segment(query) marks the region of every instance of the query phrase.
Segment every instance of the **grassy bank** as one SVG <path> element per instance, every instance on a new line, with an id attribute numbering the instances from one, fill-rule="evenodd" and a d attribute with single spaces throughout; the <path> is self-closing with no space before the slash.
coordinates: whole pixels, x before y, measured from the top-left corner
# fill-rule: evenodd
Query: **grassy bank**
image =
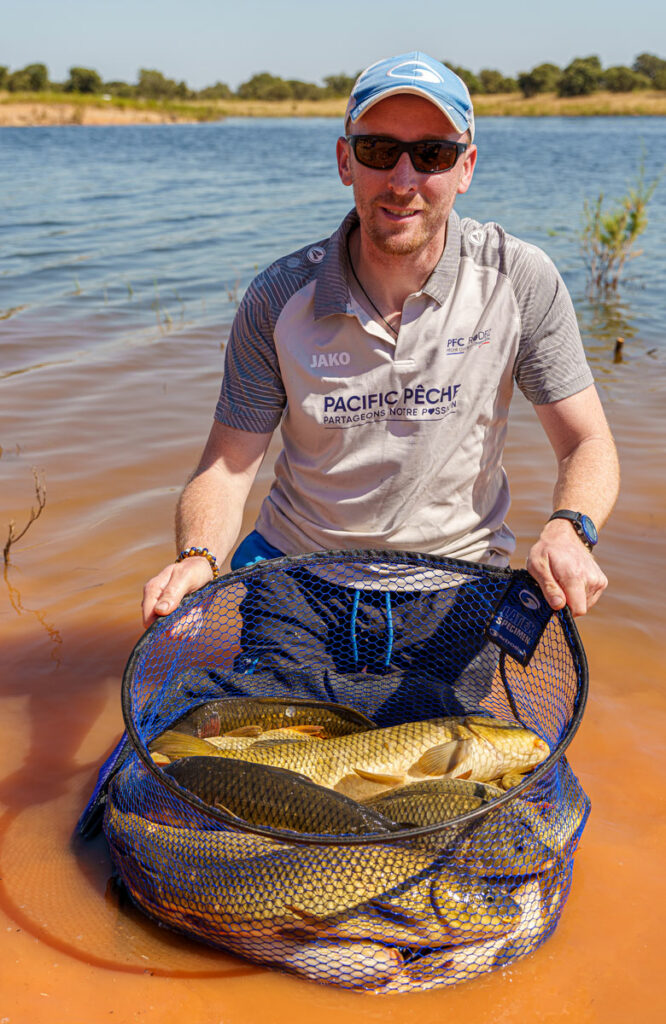
<path id="1" fill-rule="evenodd" d="M 338 99 L 315 101 L 264 101 L 233 99 L 217 101 L 167 101 L 115 98 L 105 99 L 101 96 L 51 92 L 37 93 L 0 93 L 0 125 L 183 123 L 213 121 L 231 117 L 343 117 L 346 100 Z M 641 90 L 629 93 L 598 92 L 588 96 L 562 98 L 552 94 L 542 94 L 526 100 L 520 93 L 475 96 L 474 103 L 477 116 L 666 116 L 666 92 Z"/>

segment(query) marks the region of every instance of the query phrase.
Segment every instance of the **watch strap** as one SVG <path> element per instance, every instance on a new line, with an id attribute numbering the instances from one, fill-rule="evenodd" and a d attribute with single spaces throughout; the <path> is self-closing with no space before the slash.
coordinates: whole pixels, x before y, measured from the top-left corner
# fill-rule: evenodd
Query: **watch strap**
<path id="1" fill-rule="evenodd" d="M 567 509 L 559 509 L 552 513 L 548 521 L 556 519 L 565 519 L 571 522 L 579 537 L 588 548 L 591 551 L 597 542 L 597 532 L 593 522 L 590 518 L 582 513 Z M 587 523 L 591 529 L 586 529 Z"/>

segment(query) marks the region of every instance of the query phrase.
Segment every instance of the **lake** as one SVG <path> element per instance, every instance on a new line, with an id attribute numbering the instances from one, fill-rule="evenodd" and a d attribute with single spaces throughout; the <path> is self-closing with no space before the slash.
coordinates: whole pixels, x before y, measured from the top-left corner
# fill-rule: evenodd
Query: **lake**
<path id="1" fill-rule="evenodd" d="M 648 225 L 615 299 L 601 304 L 589 301 L 579 239 L 584 199 L 620 197 L 635 183 L 642 158 L 648 182 L 666 167 L 666 120 L 662 118 L 483 119 L 478 122 L 479 161 L 472 188 L 456 205 L 461 215 L 499 222 L 508 230 L 546 249 L 560 269 L 576 303 L 584 342 L 619 449 L 623 474 L 622 494 L 597 550 L 611 585 L 595 610 L 578 624 L 590 664 L 590 699 L 568 758 L 593 804 L 576 860 L 572 891 L 555 934 L 535 954 L 465 986 L 380 1001 L 308 983 L 193 944 L 159 928 L 117 898 L 104 842 L 70 846 L 71 832 L 103 760 L 123 730 L 118 690 L 125 663 L 140 634 L 141 585 L 173 556 L 172 521 L 176 497 L 198 458 L 212 419 L 228 333 L 237 303 L 253 274 L 284 253 L 331 234 L 351 205 L 350 193 L 339 183 L 333 159 L 339 124 L 328 120 L 240 120 L 196 126 L 0 128 L 0 536 L 3 546 L 11 518 L 21 530 L 36 503 L 34 471 L 46 489 L 45 510 L 13 548 L 0 588 L 0 808 L 0 1021 L 131 1020 L 169 1024 L 190 1016 L 200 1024 L 353 1020 L 430 1024 L 446 1014 L 474 1024 L 488 1017 L 510 1024 L 526 1021 L 625 1022 L 629 1014 L 659 1019 L 662 935 L 666 711 L 664 618 L 666 393 L 663 281 L 666 277 L 666 182 L 661 183 L 648 209 Z M 509 521 L 520 541 L 513 565 L 520 566 L 550 507 L 555 462 L 529 405 L 517 394 L 505 460 L 514 495 Z M 251 492 L 243 527 L 249 531 L 272 474 L 268 458 Z M 621 363 L 613 358 L 617 336 L 625 338 Z"/>

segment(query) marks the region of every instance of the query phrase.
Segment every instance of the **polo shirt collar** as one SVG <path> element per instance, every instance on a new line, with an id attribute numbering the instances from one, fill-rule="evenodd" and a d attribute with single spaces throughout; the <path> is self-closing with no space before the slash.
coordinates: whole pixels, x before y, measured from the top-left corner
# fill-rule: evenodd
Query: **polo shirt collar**
<path id="1" fill-rule="evenodd" d="M 444 251 L 439 261 L 424 286 L 422 290 L 442 305 L 447 299 L 456 279 L 459 267 L 461 242 L 461 232 L 460 219 L 456 211 L 452 210 L 448 219 L 446 241 Z"/>
<path id="2" fill-rule="evenodd" d="M 347 251 L 347 236 L 359 223 L 359 218 L 354 208 L 345 218 L 337 230 L 331 237 L 326 248 L 326 255 L 317 269 L 314 300 L 314 319 L 318 320 L 329 315 L 338 313 L 347 314 L 349 305 L 349 292 L 348 277 L 349 267 Z"/>

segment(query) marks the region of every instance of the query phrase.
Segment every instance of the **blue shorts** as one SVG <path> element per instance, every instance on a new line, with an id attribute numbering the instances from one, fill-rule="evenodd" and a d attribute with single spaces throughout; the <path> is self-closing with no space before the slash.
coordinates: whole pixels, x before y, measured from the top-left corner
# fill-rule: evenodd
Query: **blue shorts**
<path id="1" fill-rule="evenodd" d="M 235 552 L 231 560 L 231 569 L 233 570 L 251 565 L 263 560 L 282 557 L 284 553 L 273 547 L 256 531 L 252 531 L 241 543 Z"/>

